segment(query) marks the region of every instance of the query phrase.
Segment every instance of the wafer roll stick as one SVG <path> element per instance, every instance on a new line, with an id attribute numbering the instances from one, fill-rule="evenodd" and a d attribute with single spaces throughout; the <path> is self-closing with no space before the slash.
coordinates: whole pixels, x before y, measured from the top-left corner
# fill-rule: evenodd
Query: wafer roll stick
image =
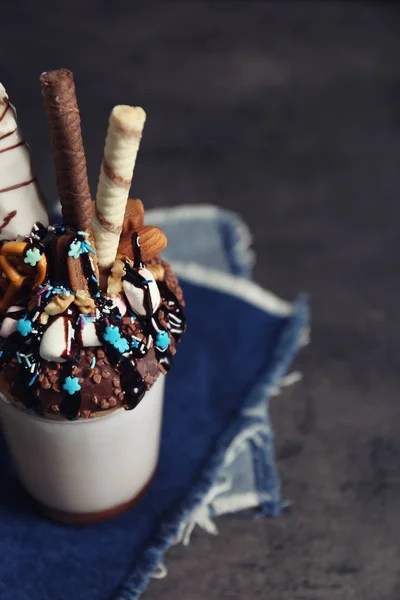
<path id="1" fill-rule="evenodd" d="M 32 169 L 30 151 L 22 136 L 19 128 L 15 109 L 10 103 L 5 89 L 0 82 L 0 239 L 13 239 L 19 236 L 25 236 L 30 233 L 35 222 L 40 221 L 44 226 L 48 226 L 48 217 L 44 201 Z"/>
<path id="2" fill-rule="evenodd" d="M 96 198 L 95 209 L 92 222 L 92 230 L 95 237 L 99 266 L 104 269 L 111 267 L 115 260 L 123 224 L 125 211 L 135 163 L 145 121 L 146 115 L 142 108 L 122 105 L 113 108 L 110 116 L 108 129 Z"/>
<path id="3" fill-rule="evenodd" d="M 63 216 L 64 224 L 83 230 L 88 230 L 90 226 L 92 215 L 91 199 L 87 175 L 86 160 L 82 141 L 79 110 L 78 108 L 72 72 L 66 69 L 44 72 L 40 78 L 46 114 L 48 121 L 57 181 Z"/>

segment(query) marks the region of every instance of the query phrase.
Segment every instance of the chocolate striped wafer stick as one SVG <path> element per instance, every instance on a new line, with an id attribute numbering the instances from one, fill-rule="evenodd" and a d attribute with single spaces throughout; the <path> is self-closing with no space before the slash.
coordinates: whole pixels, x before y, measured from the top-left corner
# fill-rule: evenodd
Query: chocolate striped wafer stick
<path id="1" fill-rule="evenodd" d="M 110 268 L 115 260 L 124 219 L 125 210 L 137 154 L 146 117 L 144 110 L 139 107 L 121 105 L 113 108 L 110 116 L 108 129 L 96 198 L 95 209 L 92 222 L 92 230 L 95 238 L 97 255 L 100 268 L 105 269 Z"/>
<path id="2" fill-rule="evenodd" d="M 74 227 L 80 230 L 89 230 L 92 216 L 92 206 L 87 174 L 86 162 L 81 133 L 80 118 L 72 72 L 66 69 L 60 69 L 43 73 L 40 78 L 46 114 L 48 121 L 57 181 L 61 204 L 64 224 Z"/>
<path id="3" fill-rule="evenodd" d="M 48 217 L 44 200 L 42 196 L 34 173 L 32 169 L 30 151 L 21 134 L 18 124 L 15 109 L 10 103 L 5 89 L 0 82 L 0 239 L 14 239 L 20 236 L 25 236 L 30 233 L 35 222 L 40 221 L 44 226 L 48 226 Z"/>

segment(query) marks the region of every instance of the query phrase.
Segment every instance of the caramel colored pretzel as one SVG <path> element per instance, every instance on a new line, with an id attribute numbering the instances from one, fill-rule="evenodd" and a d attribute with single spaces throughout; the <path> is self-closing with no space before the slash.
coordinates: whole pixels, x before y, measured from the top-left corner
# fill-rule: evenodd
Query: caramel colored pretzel
<path id="1" fill-rule="evenodd" d="M 28 245 L 26 242 L 11 241 L 3 244 L 0 249 L 0 270 L 9 282 L 6 288 L 3 296 L 0 301 L 0 311 L 4 313 L 15 301 L 20 290 L 25 281 L 32 277 L 20 273 L 17 269 L 15 265 L 10 262 L 9 258 L 13 257 L 22 258 Z M 47 272 L 47 261 L 46 257 L 43 253 L 40 260 L 33 269 L 36 271 L 32 287 L 33 290 L 39 286 L 45 279 Z"/>

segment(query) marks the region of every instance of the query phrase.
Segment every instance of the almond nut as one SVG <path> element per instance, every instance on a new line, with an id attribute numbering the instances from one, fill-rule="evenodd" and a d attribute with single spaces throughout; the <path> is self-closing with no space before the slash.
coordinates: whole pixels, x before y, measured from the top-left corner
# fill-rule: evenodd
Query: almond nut
<path id="1" fill-rule="evenodd" d="M 141 252 L 143 261 L 147 261 L 161 253 L 167 247 L 167 239 L 165 234 L 160 228 L 153 226 L 143 226 L 136 229 L 136 232 L 139 236 Z"/>
<path id="2" fill-rule="evenodd" d="M 135 199 L 129 198 L 127 202 L 125 213 L 123 226 L 122 233 L 124 235 L 129 234 L 133 231 L 140 227 L 144 224 L 144 207 L 142 201 L 139 199 Z"/>

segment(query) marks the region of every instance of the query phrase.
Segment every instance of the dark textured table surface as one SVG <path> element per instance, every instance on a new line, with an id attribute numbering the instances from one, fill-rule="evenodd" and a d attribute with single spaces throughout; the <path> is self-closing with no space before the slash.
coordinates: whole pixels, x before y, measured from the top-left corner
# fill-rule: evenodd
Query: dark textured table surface
<path id="1" fill-rule="evenodd" d="M 297 362 L 304 374 L 303 381 L 274 400 L 272 409 L 284 494 L 293 501 L 293 507 L 282 519 L 251 522 L 235 518 L 220 519 L 217 539 L 198 532 L 189 548 L 175 547 L 168 555 L 169 578 L 152 583 L 144 598 L 311 600 L 397 600 L 400 596 L 400 405 L 399 398 L 400 364 L 399 276 L 400 182 L 400 12 L 397 3 L 291 3 L 167 2 L 163 4 L 96 1 L 28 4 L 17 12 L 17 3 L 1 9 L 1 77 L 18 109 L 46 195 L 55 195 L 51 154 L 38 81 L 41 71 L 66 66 L 75 72 L 92 188 L 96 186 L 108 114 L 114 103 L 142 104 L 149 115 L 132 191 L 150 207 L 210 202 L 239 212 L 252 228 L 258 260 L 254 276 L 263 285 L 289 299 L 300 290 L 309 290 L 313 308 L 312 343 Z"/>

